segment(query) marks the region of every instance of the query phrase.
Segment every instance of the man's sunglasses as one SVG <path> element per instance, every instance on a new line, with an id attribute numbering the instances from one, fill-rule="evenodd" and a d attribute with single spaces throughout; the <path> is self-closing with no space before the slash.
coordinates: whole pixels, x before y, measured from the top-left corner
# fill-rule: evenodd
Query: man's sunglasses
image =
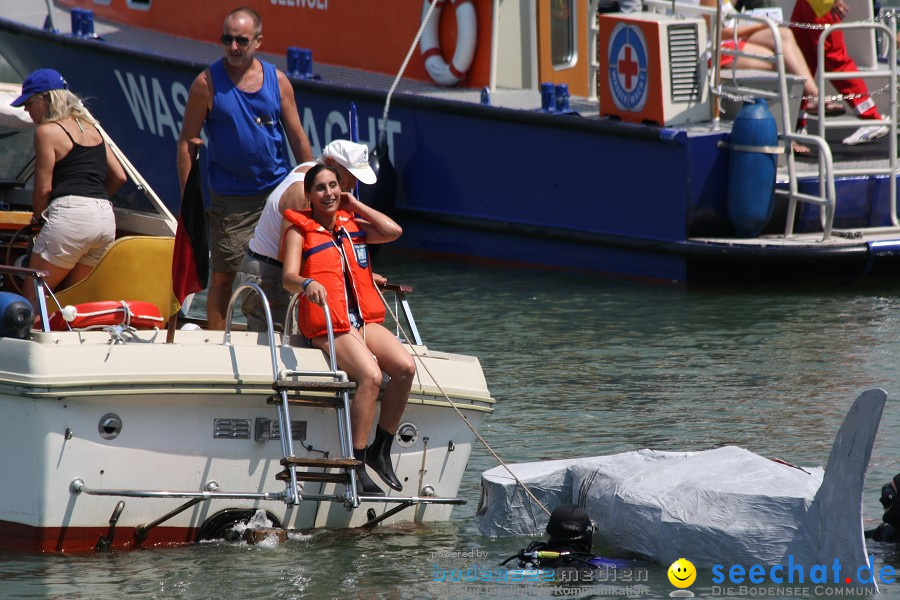
<path id="1" fill-rule="evenodd" d="M 235 41 L 239 47 L 244 48 L 248 47 L 252 39 L 242 36 L 234 36 L 226 34 L 220 37 L 221 43 L 226 46 L 231 46 Z"/>

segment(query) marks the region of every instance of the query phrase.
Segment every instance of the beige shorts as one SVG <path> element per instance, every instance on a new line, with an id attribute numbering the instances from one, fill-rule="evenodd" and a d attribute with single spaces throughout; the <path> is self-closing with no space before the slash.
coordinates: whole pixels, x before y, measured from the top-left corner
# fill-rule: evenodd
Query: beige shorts
<path id="1" fill-rule="evenodd" d="M 33 252 L 56 267 L 71 269 L 79 263 L 89 266 L 96 266 L 108 246 L 114 241 L 116 229 L 115 219 L 111 204 L 108 200 L 76 196 L 63 196 L 53 200 L 43 215 L 46 221 L 35 241 Z"/>
<path id="2" fill-rule="evenodd" d="M 207 213 L 209 218 L 211 267 L 213 272 L 238 272 L 268 196 L 267 192 L 262 194 L 250 196 L 219 196 L 213 193 L 211 203 Z"/>

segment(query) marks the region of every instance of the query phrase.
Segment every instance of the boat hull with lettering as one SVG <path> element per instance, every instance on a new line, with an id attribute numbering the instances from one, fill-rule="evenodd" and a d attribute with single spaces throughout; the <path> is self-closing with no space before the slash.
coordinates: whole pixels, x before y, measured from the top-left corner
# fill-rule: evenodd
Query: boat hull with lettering
<path id="1" fill-rule="evenodd" d="M 897 178 L 881 172 L 835 178 L 834 219 L 824 229 L 820 205 L 800 202 L 794 211 L 781 193 L 775 195 L 771 218 L 758 235 L 738 237 L 729 212 L 728 182 L 742 173 L 730 173 L 730 121 L 710 121 L 711 99 L 705 87 L 706 65 L 700 60 L 687 99 L 657 107 L 654 98 L 622 96 L 656 115 L 624 111 L 603 98 L 617 97 L 615 84 L 597 99 L 596 90 L 610 85 L 588 59 L 595 51 L 607 65 L 604 25 L 598 33 L 577 19 L 568 67 L 554 63 L 553 28 L 562 18 L 545 3 L 459 3 L 426 32 L 444 53 L 415 52 L 391 100 L 387 121 L 381 125 L 390 84 L 430 4 L 412 0 L 348 7 L 336 3 L 289 0 L 247 3 L 261 13 L 264 25 L 263 55 L 291 76 L 302 122 L 316 154 L 333 139 L 351 136 L 350 104 L 356 104 L 359 140 L 374 148 L 383 133 L 388 158 L 396 173 L 396 190 L 363 185 L 362 198 L 389 210 L 405 225 L 404 247 L 510 262 L 585 269 L 636 278 L 677 282 L 769 279 L 851 281 L 863 276 L 900 270 L 900 230 L 891 196 Z M 187 91 L 196 74 L 223 53 L 216 41 L 223 17 L 206 2 L 182 3 L 167 0 L 139 3 L 63 0 L 54 11 L 56 28 L 66 30 L 75 11 L 92 8 L 101 39 L 43 30 L 43 19 L 21 9 L 22 0 L 0 0 L 0 51 L 18 74 L 51 64 L 65 74 L 75 90 L 90 98 L 92 107 L 151 183 L 167 198 L 178 198 L 178 184 L 172 167 Z M 472 46 L 471 60 L 452 87 L 428 62 L 453 62 L 467 44 Z M 311 72 L 281 54 L 301 39 L 316 61 Z M 561 97 L 550 102 L 539 92 L 541 80 L 557 84 Z M 802 173 L 796 177 L 801 193 L 818 187 L 816 176 Z M 570 0 L 578 15 L 597 10 L 597 2 Z M 628 77 L 623 70 L 623 85 L 654 87 L 653 79 Z M 697 50 L 706 35 L 702 20 L 694 20 Z M 780 166 L 778 189 L 791 187 Z M 670 22 L 646 19 L 653 27 L 669 28 Z M 570 100 L 563 97 L 562 84 L 572 92 Z"/>

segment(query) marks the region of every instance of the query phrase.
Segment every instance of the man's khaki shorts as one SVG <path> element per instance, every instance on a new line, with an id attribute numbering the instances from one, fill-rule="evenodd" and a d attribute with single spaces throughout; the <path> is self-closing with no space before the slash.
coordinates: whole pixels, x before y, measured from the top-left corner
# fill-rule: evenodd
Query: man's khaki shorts
<path id="1" fill-rule="evenodd" d="M 268 191 L 259 195 L 247 196 L 219 196 L 213 193 L 211 203 L 207 213 L 209 218 L 211 265 L 214 272 L 238 272 L 269 193 Z"/>

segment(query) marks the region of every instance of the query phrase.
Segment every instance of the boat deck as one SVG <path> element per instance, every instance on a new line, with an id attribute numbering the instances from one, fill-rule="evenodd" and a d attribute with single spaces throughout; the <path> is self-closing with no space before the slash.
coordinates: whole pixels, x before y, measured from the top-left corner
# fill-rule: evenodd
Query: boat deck
<path id="1" fill-rule="evenodd" d="M 820 249 L 824 247 L 839 248 L 857 247 L 861 245 L 885 243 L 889 242 L 895 246 L 900 228 L 889 228 L 850 230 L 834 230 L 831 237 L 823 241 L 821 232 L 807 233 L 798 233 L 788 237 L 776 234 L 762 235 L 756 238 L 711 237 L 707 238 L 689 238 L 690 243 L 711 244 L 735 247 L 756 247 L 761 248 L 776 247 Z"/>

